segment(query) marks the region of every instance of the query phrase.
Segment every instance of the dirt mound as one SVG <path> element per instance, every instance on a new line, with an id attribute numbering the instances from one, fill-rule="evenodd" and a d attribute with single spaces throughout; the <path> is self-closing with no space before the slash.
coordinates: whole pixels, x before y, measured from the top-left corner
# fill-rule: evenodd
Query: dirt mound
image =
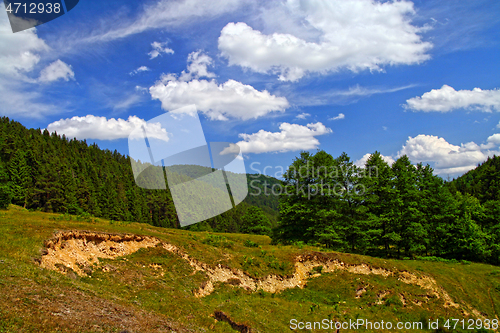
<path id="1" fill-rule="evenodd" d="M 151 237 L 141 236 L 130 234 L 112 234 L 81 231 L 58 232 L 55 237 L 45 242 L 45 249 L 41 258 L 40 263 L 41 267 L 59 271 L 65 273 L 72 270 L 81 276 L 86 276 L 88 268 L 92 265 L 98 262 L 98 258 L 112 259 L 133 253 L 140 249 L 154 246 L 158 244 L 159 240 Z"/>

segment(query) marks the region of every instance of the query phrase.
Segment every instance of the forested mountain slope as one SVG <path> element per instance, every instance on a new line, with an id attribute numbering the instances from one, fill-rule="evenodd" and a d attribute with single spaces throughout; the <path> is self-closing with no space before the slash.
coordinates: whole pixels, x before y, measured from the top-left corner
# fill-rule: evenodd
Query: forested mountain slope
<path id="1" fill-rule="evenodd" d="M 500 156 L 493 156 L 473 170 L 471 170 L 460 177 L 450 182 L 451 185 L 463 194 L 467 193 L 479 199 L 481 203 L 485 203 L 489 201 L 500 201 Z"/>
<path id="2" fill-rule="evenodd" d="M 16 121 L 3 117 L 0 121 L 0 185 L 4 206 L 11 202 L 29 209 L 72 214 L 84 214 L 116 220 L 142 222 L 163 227 L 179 227 L 178 219 L 169 190 L 145 190 L 135 184 L 129 157 L 114 151 L 100 149 L 96 144 L 89 145 L 84 141 L 68 138 L 37 129 L 28 129 Z M 277 198 L 257 194 L 255 189 L 249 188 L 251 192 L 245 201 L 234 208 L 201 224 L 196 227 L 210 230 L 230 232 L 250 232 L 256 219 L 265 224 L 265 229 L 258 232 L 270 233 L 272 225 L 276 223 L 277 207 Z M 193 171 L 193 179 L 200 170 L 195 167 Z"/>

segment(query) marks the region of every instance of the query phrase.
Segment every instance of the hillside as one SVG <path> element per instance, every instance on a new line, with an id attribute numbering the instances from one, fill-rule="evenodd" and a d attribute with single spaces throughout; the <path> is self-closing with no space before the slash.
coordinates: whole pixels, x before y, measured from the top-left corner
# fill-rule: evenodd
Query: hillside
<path id="1" fill-rule="evenodd" d="M 472 195 L 480 200 L 481 203 L 485 203 L 489 201 L 500 201 L 500 156 L 494 156 L 486 161 L 479 165 L 474 169 L 457 178 L 450 182 L 450 185 L 455 187 L 458 191 Z"/>
<path id="2" fill-rule="evenodd" d="M 0 211 L 0 291 L 3 299 L 0 305 L 0 332 L 249 332 L 285 332 L 290 330 L 290 320 L 295 319 L 299 322 L 312 322 L 327 319 L 341 321 L 361 319 L 397 322 L 425 322 L 439 320 L 443 324 L 445 318 L 496 319 L 500 304 L 500 270 L 496 266 L 464 262 L 441 262 L 379 259 L 359 255 L 339 253 L 306 246 L 272 246 L 267 236 L 232 234 L 217 234 L 155 227 L 147 224 L 123 222 L 80 216 L 33 212 L 11 205 L 8 211 Z"/>
<path id="3" fill-rule="evenodd" d="M 18 122 L 3 116 L 0 120 L 0 194 L 7 191 L 10 197 L 5 200 L 29 209 L 56 213 L 85 214 L 114 220 L 144 222 L 156 226 L 178 228 L 179 223 L 171 195 L 168 190 L 146 190 L 137 186 L 135 182 L 129 157 L 114 151 L 100 149 L 96 144 L 89 145 L 85 140 L 76 140 L 38 129 L 28 129 Z M 261 209 L 268 220 L 269 228 L 276 225 L 277 215 L 277 197 L 267 196 L 260 190 L 265 184 L 258 181 L 254 187 L 249 186 L 249 194 L 245 201 L 230 210 L 203 223 L 199 228 L 223 232 L 242 232 L 245 228 L 245 222 L 242 218 L 250 207 Z M 207 172 L 203 167 L 196 166 L 190 169 L 193 173 L 179 175 L 179 179 L 185 181 Z M 258 176 L 275 183 L 279 180 L 263 176 Z M 254 179 L 248 176 L 248 184 Z"/>

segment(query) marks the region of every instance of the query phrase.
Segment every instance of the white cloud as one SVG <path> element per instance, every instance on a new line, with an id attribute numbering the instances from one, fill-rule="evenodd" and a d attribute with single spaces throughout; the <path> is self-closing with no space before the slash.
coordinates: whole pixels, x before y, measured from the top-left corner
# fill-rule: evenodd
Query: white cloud
<path id="1" fill-rule="evenodd" d="M 245 85 L 238 81 L 230 80 L 220 85 L 214 80 L 210 81 L 204 80 L 193 80 L 188 82 L 184 82 L 175 80 L 169 80 L 165 81 L 160 81 L 150 88 L 150 92 L 153 99 L 159 99 L 162 103 L 162 108 L 166 110 L 173 110 L 188 105 L 195 104 L 198 110 L 204 113 L 212 119 L 222 120 L 226 120 L 230 117 L 237 118 L 245 120 L 262 116 L 274 111 L 284 111 L 288 106 L 287 98 L 271 95 L 267 90 L 259 91 L 249 85 Z"/>
<path id="2" fill-rule="evenodd" d="M 500 133 L 497 133 L 492 135 L 487 138 L 487 142 L 486 144 L 482 144 L 481 147 L 483 149 L 490 149 L 500 145 Z"/>
<path id="3" fill-rule="evenodd" d="M 161 79 L 152 86 L 149 91 L 153 99 L 161 100 L 163 110 L 172 110 L 194 104 L 202 112 L 212 119 L 226 120 L 230 117 L 245 120 L 262 116 L 274 111 L 283 112 L 289 105 L 286 98 L 272 95 L 267 91 L 259 91 L 249 85 L 234 80 L 230 80 L 220 85 L 214 80 L 204 80 L 200 77 L 214 77 L 213 73 L 208 72 L 207 67 L 211 62 L 211 58 L 198 52 L 189 55 L 189 63 L 187 72 L 183 71 L 179 79 L 173 74 L 163 75 Z"/>
<path id="4" fill-rule="evenodd" d="M 361 98 L 365 98 L 377 94 L 381 94 L 392 93 L 411 88 L 416 86 L 414 84 L 397 87 L 388 88 L 384 87 L 365 87 L 358 85 L 353 86 L 346 90 L 332 90 L 324 92 L 316 92 L 313 96 L 309 93 L 305 94 L 298 91 L 293 95 L 293 100 L 294 104 L 304 106 L 313 106 L 337 104 L 342 105 L 349 104 L 357 101 Z"/>
<path id="5" fill-rule="evenodd" d="M 212 65 L 213 61 L 209 56 L 205 54 L 200 51 L 189 53 L 187 63 L 188 61 L 187 71 L 183 71 L 179 78 L 180 81 L 189 81 L 192 79 L 198 79 L 202 77 L 212 78 L 216 76 L 213 72 L 209 72 L 207 67 Z"/>
<path id="6" fill-rule="evenodd" d="M 169 42 L 164 42 L 162 43 L 154 41 L 151 45 L 153 49 L 152 51 L 147 54 L 150 56 L 150 59 L 153 59 L 159 56 L 163 53 L 168 54 L 174 54 L 174 51 L 171 49 L 167 47 L 168 43 Z"/>
<path id="7" fill-rule="evenodd" d="M 0 15 L 0 74 L 15 78 L 23 78 L 26 73 L 31 72 L 36 64 L 40 61 L 40 57 L 39 52 L 48 51 L 49 48 L 44 41 L 37 36 L 36 29 L 30 29 L 13 34 L 11 29 L 7 14 L 2 12 Z"/>
<path id="8" fill-rule="evenodd" d="M 497 152 L 489 150 L 500 145 L 500 134 L 496 134 L 489 137 L 486 144 L 480 146 L 473 142 L 466 143 L 459 146 L 448 143 L 444 138 L 440 138 L 436 136 L 421 134 L 413 138 L 409 137 L 397 156 L 407 155 L 413 163 L 422 162 L 429 162 L 434 163 L 434 168 L 437 174 L 456 174 L 463 173 L 474 168 L 480 163 L 486 160 L 488 156 L 491 156 Z"/>
<path id="9" fill-rule="evenodd" d="M 141 72 L 147 71 L 151 71 L 150 70 L 147 66 L 140 66 L 140 67 L 136 69 L 129 73 L 131 76 L 132 74 L 132 76 Z"/>
<path id="10" fill-rule="evenodd" d="M 148 89 L 140 86 L 135 86 L 133 89 L 123 84 L 104 84 L 98 81 L 94 81 L 88 85 L 88 90 L 90 94 L 90 99 L 100 107 L 105 108 L 109 108 L 116 112 L 113 114 L 116 115 L 138 105 L 147 98 L 147 95 Z"/>
<path id="11" fill-rule="evenodd" d="M 345 119 L 345 115 L 343 113 L 339 113 L 337 116 L 330 118 L 328 119 L 330 120 L 334 120 L 332 121 L 338 120 Z"/>
<path id="12" fill-rule="evenodd" d="M 489 136 L 484 144 L 479 145 L 473 142 L 466 143 L 459 146 L 448 143 L 445 139 L 437 136 L 420 134 L 415 137 L 409 137 L 401 149 L 396 155 L 396 157 L 382 155 L 382 157 L 390 166 L 396 159 L 406 154 L 413 164 L 422 162 L 431 164 L 436 174 L 458 176 L 474 168 L 479 164 L 483 162 L 489 157 L 500 154 L 500 133 Z M 371 154 L 365 154 L 362 158 L 356 161 L 355 166 L 363 167 Z"/>
<path id="13" fill-rule="evenodd" d="M 0 115 L 5 116 L 23 117 L 28 118 L 42 118 L 47 115 L 54 114 L 61 112 L 62 107 L 59 105 L 49 104 L 44 101 L 44 95 L 37 91 L 32 91 L 28 88 L 26 88 L 26 84 L 0 77 Z"/>
<path id="14" fill-rule="evenodd" d="M 0 92 L 0 115 L 33 118 L 40 118 L 46 115 L 61 112 L 61 105 L 57 105 L 46 103 L 45 100 L 42 87 L 35 84 L 42 81 L 32 78 L 36 66 L 42 59 L 41 55 L 45 52 L 50 50 L 44 40 L 38 37 L 35 28 L 30 29 L 13 34 L 6 13 L 2 12 L 0 15 Z M 47 69 L 47 74 L 46 78 L 55 78 L 54 73 Z"/>
<path id="15" fill-rule="evenodd" d="M 170 139 L 166 130 L 162 128 L 160 123 L 148 123 L 144 120 L 135 116 L 131 116 L 126 120 L 119 118 L 118 119 L 102 117 L 92 115 L 88 115 L 84 117 L 74 117 L 53 122 L 47 126 L 47 130 L 52 133 L 56 132 L 61 135 L 64 134 L 69 138 L 86 139 L 111 140 L 127 138 L 135 128 L 145 127 L 149 137 L 167 141 Z"/>
<path id="16" fill-rule="evenodd" d="M 113 108 L 114 111 L 127 110 L 132 107 L 140 103 L 142 99 L 142 96 L 137 94 L 131 94 L 127 96 L 113 102 L 109 100 L 108 106 Z"/>
<path id="17" fill-rule="evenodd" d="M 365 167 L 365 165 L 368 160 L 371 156 L 373 154 L 367 153 L 360 159 L 354 162 L 355 165 L 359 167 Z M 390 156 L 386 156 L 381 154 L 382 159 L 391 166 L 396 161 Z"/>
<path id="18" fill-rule="evenodd" d="M 500 121 L 499 124 L 498 123 L 496 127 L 499 128 L 500 128 Z"/>
<path id="19" fill-rule="evenodd" d="M 146 93 L 148 92 L 148 88 L 137 85 L 135 88 L 135 90 L 139 92 Z"/>
<path id="20" fill-rule="evenodd" d="M 83 41 L 92 42 L 99 41 L 101 42 L 119 39 L 153 29 L 167 28 L 172 27 L 185 26 L 191 22 L 198 24 L 201 21 L 209 20 L 226 13 L 234 11 L 243 4 L 246 0 L 204 1 L 206 0 L 180 0 L 176 1 L 164 0 L 159 0 L 145 5 L 136 18 L 131 19 L 120 17 L 120 20 L 113 20 L 111 24 L 95 31 Z"/>
<path id="21" fill-rule="evenodd" d="M 412 2 L 408 1 L 381 2 L 370 0 L 356 0 L 352 1 L 338 0 L 327 1 L 315 0 L 304 2 L 297 0 L 289 0 L 284 4 L 293 17 L 311 31 L 315 30 L 319 37 L 315 40 L 309 41 L 286 32 L 275 33 L 266 35 L 243 22 L 227 24 L 222 30 L 218 42 L 219 50 L 228 60 L 230 65 L 238 65 L 262 73 L 277 73 L 282 81 L 296 81 L 309 72 L 324 73 L 346 69 L 356 72 L 361 70 L 380 71 L 384 65 L 417 64 L 429 59 L 427 52 L 433 45 L 422 41 L 419 34 L 423 29 L 411 24 L 410 16 L 415 13 Z"/>
<path id="22" fill-rule="evenodd" d="M 319 122 L 308 124 L 305 126 L 287 123 L 283 123 L 279 125 L 280 132 L 270 132 L 262 130 L 252 134 L 238 134 L 243 140 L 237 143 L 243 153 L 257 153 L 280 152 L 317 149 L 319 142 L 316 136 L 324 135 L 332 131 L 320 122 Z M 232 152 L 230 148 L 226 148 L 221 154 Z"/>
<path id="23" fill-rule="evenodd" d="M 298 119 L 305 119 L 311 115 L 308 113 L 302 113 L 298 115 L 295 117 Z"/>
<path id="24" fill-rule="evenodd" d="M 330 93 L 333 96 L 344 96 L 348 97 L 369 96 L 376 94 L 392 93 L 414 87 L 413 83 L 412 85 L 408 85 L 392 88 L 371 88 L 365 87 L 358 85 L 351 87 L 347 90 L 339 91 L 334 91 Z"/>
<path id="25" fill-rule="evenodd" d="M 60 60 L 56 60 L 43 69 L 40 74 L 39 81 L 45 83 L 56 81 L 60 79 L 67 81 L 74 80 L 75 75 L 70 65 L 67 64 Z"/>
<path id="26" fill-rule="evenodd" d="M 433 89 L 429 92 L 424 93 L 421 97 L 418 96 L 407 100 L 404 106 L 406 108 L 414 111 L 433 112 L 448 112 L 457 109 L 473 109 L 487 112 L 496 111 L 500 111 L 500 90 L 496 89 L 490 90 L 483 90 L 479 88 L 475 88 L 472 90 L 461 90 L 457 91 L 449 85 L 444 85 L 439 89 Z"/>

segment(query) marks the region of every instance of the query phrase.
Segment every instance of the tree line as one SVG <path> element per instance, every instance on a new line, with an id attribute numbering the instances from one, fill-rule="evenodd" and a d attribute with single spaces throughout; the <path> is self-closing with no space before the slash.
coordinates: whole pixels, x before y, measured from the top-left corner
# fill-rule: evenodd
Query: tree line
<path id="1" fill-rule="evenodd" d="M 335 250 L 396 258 L 426 256 L 435 256 L 449 259 L 466 260 L 500 264 L 500 157 L 490 159 L 476 169 L 451 182 L 446 182 L 435 174 L 431 166 L 421 164 L 413 165 L 407 156 L 401 156 L 390 166 L 378 152 L 373 153 L 363 167 L 357 167 L 345 153 L 336 158 L 323 151 L 313 153 L 303 152 L 293 162 L 284 176 L 284 184 L 280 196 L 280 223 L 274 234 L 274 241 L 287 243 L 300 242 L 319 244 Z"/>

